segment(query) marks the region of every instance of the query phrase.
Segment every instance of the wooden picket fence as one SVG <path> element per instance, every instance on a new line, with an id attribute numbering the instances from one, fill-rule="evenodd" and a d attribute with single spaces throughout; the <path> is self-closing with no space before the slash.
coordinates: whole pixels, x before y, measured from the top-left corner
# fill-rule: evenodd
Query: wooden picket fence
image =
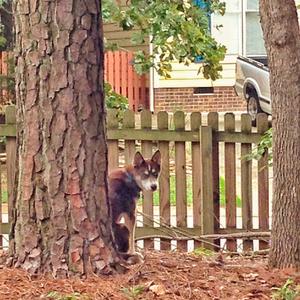
<path id="1" fill-rule="evenodd" d="M 128 99 L 129 104 L 129 108 L 135 111 L 141 109 L 149 109 L 149 84 L 148 77 L 145 75 L 139 76 L 135 71 L 133 65 L 133 53 L 126 51 L 109 51 L 105 53 L 105 81 L 109 83 L 112 87 L 115 92 L 124 96 Z"/>
<path id="2" fill-rule="evenodd" d="M 144 241 L 144 246 L 151 248 L 154 244 L 161 249 L 169 249 L 174 246 L 184 249 L 191 249 L 190 240 L 196 246 L 203 245 L 214 248 L 224 247 L 231 251 L 236 251 L 240 246 L 244 250 L 252 250 L 259 237 L 269 236 L 269 168 L 267 164 L 268 155 L 266 152 L 257 164 L 240 158 L 250 152 L 253 146 L 258 143 L 262 135 L 268 128 L 267 115 L 261 114 L 258 119 L 257 131 L 253 132 L 249 115 L 241 114 L 241 130 L 236 130 L 235 114 L 227 113 L 224 117 L 224 130 L 220 128 L 219 113 L 209 113 L 205 122 L 202 115 L 196 112 L 188 115 L 181 111 L 171 114 L 160 112 L 155 115 L 148 111 L 136 114 L 132 111 L 126 111 L 121 123 L 116 111 L 109 110 L 107 120 L 108 158 L 109 170 L 131 163 L 136 150 L 141 151 L 145 157 L 150 157 L 157 148 L 161 150 L 162 162 L 158 195 L 144 193 L 142 199 L 138 204 L 139 211 L 136 238 Z M 0 187 L 0 203 L 2 204 L 3 191 L 8 191 L 8 211 L 6 211 L 6 204 L 0 205 L 3 209 L 3 216 L 8 215 L 9 220 L 14 208 L 13 186 L 16 163 L 16 133 L 15 110 L 12 105 L 6 108 L 6 124 L 0 125 L 0 137 L 6 137 L 6 160 L 2 165 L 2 181 Z M 5 222 L 0 212 L 0 233 L 5 234 L 9 233 L 9 223 Z M 225 179 L 225 203 L 221 203 L 220 183 L 222 171 Z M 268 248 L 268 240 L 259 239 L 259 249 Z M 252 181 L 257 176 L 257 196 L 255 196 Z M 241 204 L 237 203 L 237 190 L 240 190 Z M 254 213 L 253 206 L 257 206 L 257 213 Z M 256 217 L 258 224 L 253 224 Z M 243 239 L 241 243 L 237 238 Z"/>
<path id="3" fill-rule="evenodd" d="M 108 132 L 108 156 L 109 170 L 131 163 L 136 150 L 140 150 L 148 158 L 156 148 L 160 149 L 162 156 L 162 165 L 159 190 L 159 200 L 156 204 L 151 193 L 144 193 L 142 203 L 139 208 L 141 214 L 137 229 L 137 239 L 143 239 L 146 247 L 153 247 L 153 238 L 157 238 L 161 249 L 169 249 L 171 245 L 171 240 L 177 240 L 176 247 L 187 249 L 187 240 L 193 240 L 196 247 L 205 241 L 204 245 L 215 249 L 221 247 L 231 251 L 254 249 L 253 238 L 263 237 L 256 248 L 263 249 L 268 248 L 269 220 L 269 178 L 268 153 L 266 152 L 254 168 L 253 163 L 237 156 L 237 147 L 239 146 L 241 157 L 245 156 L 260 139 L 264 132 L 269 128 L 267 116 L 262 113 L 258 119 L 257 131 L 253 133 L 249 114 L 241 114 L 241 131 L 235 129 L 236 124 L 235 115 L 230 113 L 224 115 L 224 130 L 219 129 L 219 113 L 208 113 L 206 124 L 202 120 L 201 114 L 196 112 L 191 114 L 188 119 L 183 111 L 178 111 L 171 116 L 166 112 L 160 112 L 154 116 L 148 111 L 143 111 L 137 119 L 133 111 L 126 111 L 121 127 L 116 111 L 109 111 L 107 120 Z M 225 193 L 225 203 L 220 203 L 220 164 L 224 165 Z M 240 165 L 240 186 L 241 208 L 237 208 L 237 161 Z M 253 193 L 252 177 L 257 177 L 257 198 Z M 171 199 L 171 176 L 175 176 L 175 192 Z M 188 204 L 187 197 L 188 192 L 192 195 L 192 201 Z M 225 212 L 225 221 L 221 221 L 221 212 Z M 254 217 L 253 203 L 258 207 Z M 243 239 L 238 248 L 237 238 Z M 191 187 L 188 187 L 188 175 L 191 180 Z M 221 143 L 224 153 L 220 155 Z M 220 162 L 220 156 L 224 157 L 224 162 Z M 241 219 L 241 224 L 237 224 L 237 218 Z M 256 217 L 258 224 L 252 224 Z"/>

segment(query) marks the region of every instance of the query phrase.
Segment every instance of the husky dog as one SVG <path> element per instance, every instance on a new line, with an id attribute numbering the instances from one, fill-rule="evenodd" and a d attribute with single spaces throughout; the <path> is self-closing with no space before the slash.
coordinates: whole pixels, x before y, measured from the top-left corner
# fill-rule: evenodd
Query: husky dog
<path id="1" fill-rule="evenodd" d="M 135 251 L 135 241 L 134 243 L 136 220 L 136 202 L 138 199 L 141 191 L 155 191 L 158 186 L 158 178 L 160 173 L 161 159 L 161 155 L 158 149 L 153 155 L 151 159 L 144 159 L 140 152 L 135 153 L 133 164 L 121 169 L 114 170 L 109 176 L 109 199 L 112 215 L 112 227 L 118 251 L 127 259 L 131 257 L 139 257 L 142 261 L 142 256 Z M 124 223 L 120 222 L 124 219 Z"/>

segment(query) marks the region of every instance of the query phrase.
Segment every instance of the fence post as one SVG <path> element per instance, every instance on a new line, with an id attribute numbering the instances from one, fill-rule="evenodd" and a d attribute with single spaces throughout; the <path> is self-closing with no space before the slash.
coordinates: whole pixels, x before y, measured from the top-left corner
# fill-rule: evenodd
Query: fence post
<path id="1" fill-rule="evenodd" d="M 220 227 L 220 170 L 219 165 L 220 167 L 219 148 L 219 143 L 216 138 L 216 135 L 213 134 L 212 139 L 212 160 L 213 184 L 214 218 L 214 227 L 215 233 Z M 210 112 L 207 117 L 207 123 L 209 127 L 210 125 L 212 129 L 212 133 L 219 132 L 219 116 L 217 112 Z M 213 240 L 215 245 L 220 246 L 220 239 Z M 216 247 L 216 250 L 218 250 L 218 247 Z"/>
<path id="2" fill-rule="evenodd" d="M 191 142 L 192 166 L 192 178 L 193 200 L 193 227 L 201 227 L 201 217 L 200 219 L 201 213 L 201 171 L 199 163 L 201 160 L 200 142 Z M 201 124 L 201 114 L 198 112 L 193 112 L 190 117 L 191 129 L 193 131 L 199 131 Z M 201 243 L 194 241 L 194 248 L 201 246 Z"/>
<path id="3" fill-rule="evenodd" d="M 6 152 L 7 158 L 6 162 L 7 172 L 7 181 L 8 203 L 8 222 L 10 223 L 13 218 L 14 213 L 15 209 L 15 191 L 14 187 L 15 181 L 15 177 L 16 173 L 15 172 L 17 164 L 16 161 L 16 154 L 17 150 L 16 137 L 6 137 Z M 15 106 L 11 105 L 6 107 L 5 116 L 6 124 L 16 125 L 16 110 Z"/>
<path id="4" fill-rule="evenodd" d="M 213 189 L 213 181 L 212 148 L 212 128 L 209 126 L 200 126 L 200 136 L 201 158 L 201 166 L 200 164 L 202 178 L 201 199 L 201 230 L 202 234 L 214 234 L 214 212 Z M 209 249 L 214 249 L 213 245 L 205 244 L 203 245 Z"/>
<path id="5" fill-rule="evenodd" d="M 259 224 L 259 228 L 261 231 L 265 231 L 269 230 L 269 178 L 268 155 L 268 151 L 267 148 L 258 163 L 258 208 Z M 257 118 L 257 132 L 262 135 L 269 129 L 268 123 L 268 118 L 266 114 L 260 113 Z M 259 249 L 266 249 L 269 247 L 268 242 L 260 240 L 259 243 Z"/>
<path id="6" fill-rule="evenodd" d="M 231 230 L 236 228 L 236 144 L 234 143 L 225 142 L 224 148 L 225 154 L 224 152 L 225 160 L 225 192 L 226 214 L 226 228 Z M 224 117 L 224 127 L 225 133 L 235 133 L 235 115 L 232 113 L 226 113 Z M 236 240 L 228 239 L 227 238 L 226 243 L 227 250 L 232 251 L 237 251 L 237 245 Z"/>
<path id="7" fill-rule="evenodd" d="M 169 145 L 169 141 L 161 141 L 158 145 L 161 155 L 162 164 L 161 167 L 161 172 L 159 180 L 160 215 L 162 221 L 168 225 L 172 224 L 170 223 L 171 219 L 170 194 L 170 162 Z M 157 116 L 158 130 L 168 130 L 168 113 L 164 111 L 160 111 L 162 112 L 158 112 Z M 161 242 L 160 249 L 163 250 L 170 250 L 171 246 L 170 241 L 161 238 Z"/>
<path id="8" fill-rule="evenodd" d="M 148 226 L 153 227 L 153 193 L 148 191 L 144 191 L 146 192 L 143 192 L 143 226 L 147 227 Z M 141 112 L 141 127 L 142 129 L 151 130 L 152 126 L 152 115 L 150 111 L 146 110 L 145 110 Z M 151 158 L 152 154 L 152 141 L 141 141 L 141 149 L 142 153 L 145 158 Z M 145 239 L 144 242 L 144 247 L 145 249 L 154 248 L 154 241 L 151 241 L 151 239 Z"/>
<path id="9" fill-rule="evenodd" d="M 176 177 L 175 175 L 176 183 L 176 221 L 178 227 L 187 227 L 187 193 L 186 170 L 186 143 L 177 141 L 175 144 L 175 171 Z M 174 114 L 174 123 L 175 131 L 185 131 L 185 115 L 183 111 L 176 111 Z M 177 248 L 186 251 L 187 249 L 187 241 L 177 241 Z"/>

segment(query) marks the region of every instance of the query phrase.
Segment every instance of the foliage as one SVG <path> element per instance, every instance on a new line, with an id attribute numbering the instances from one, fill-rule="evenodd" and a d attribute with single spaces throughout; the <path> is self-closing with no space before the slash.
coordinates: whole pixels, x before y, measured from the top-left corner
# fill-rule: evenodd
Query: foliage
<path id="1" fill-rule="evenodd" d="M 217 79 L 222 68 L 220 61 L 224 59 L 226 48 L 216 42 L 210 33 L 209 27 L 208 14 L 214 13 L 218 13 L 222 15 L 225 13 L 225 4 L 219 0 L 206 0 L 207 6 L 201 9 L 194 4 L 194 0 L 132 0 L 125 8 L 121 7 L 120 2 L 116 0 L 103 0 L 103 19 L 107 22 L 116 22 L 124 30 L 130 30 L 135 29 L 131 40 L 133 45 L 146 44 L 149 36 L 153 47 L 153 54 L 147 54 L 142 51 L 136 51 L 134 59 L 134 64 L 136 71 L 140 74 L 148 72 L 151 67 L 155 68 L 159 75 L 169 78 L 172 67 L 171 62 L 177 61 L 188 66 L 199 57 L 203 58 L 199 68 L 199 72 L 203 72 L 205 78 Z M 117 49 L 117 44 L 107 45 L 108 49 Z"/>
<path id="2" fill-rule="evenodd" d="M 12 13 L 8 11 L 7 11 L 5 7 L 3 6 L 8 3 L 9 0 L 0 0 L 0 47 L 4 47 L 6 45 L 7 41 L 5 37 L 4 36 L 4 26 L 1 22 L 1 10 L 3 10 L 9 13 Z"/>
<path id="3" fill-rule="evenodd" d="M 145 287 L 141 285 L 136 285 L 138 286 L 134 286 L 127 288 L 125 287 L 121 288 L 121 292 L 125 295 L 126 298 L 132 300 L 137 299 L 138 296 L 144 292 Z"/>
<path id="4" fill-rule="evenodd" d="M 104 87 L 105 97 L 106 107 L 110 109 L 116 109 L 117 111 L 117 117 L 120 122 L 122 121 L 124 111 L 128 109 L 128 99 L 125 97 L 117 93 L 113 90 L 111 85 L 109 83 L 105 82 Z"/>
<path id="5" fill-rule="evenodd" d="M 106 82 L 104 85 L 105 97 L 107 108 L 113 109 L 117 109 L 121 111 L 124 111 L 128 109 L 128 99 L 125 97 L 115 92 L 110 84 Z"/>
<path id="6" fill-rule="evenodd" d="M 252 150 L 252 152 L 242 157 L 242 159 L 251 160 L 255 159 L 256 160 L 260 160 L 266 151 L 270 151 L 268 153 L 268 165 L 271 166 L 272 166 L 273 159 L 272 146 L 272 128 L 269 128 L 262 137 L 260 141 L 256 147 Z"/>
<path id="7" fill-rule="evenodd" d="M 194 255 L 199 256 L 205 256 L 210 257 L 214 255 L 215 253 L 214 251 L 207 249 L 203 247 L 200 247 L 196 248 L 193 252 Z"/>
<path id="8" fill-rule="evenodd" d="M 4 27 L 1 23 L 0 26 L 0 47 L 1 47 L 5 46 L 6 42 L 6 39 L 3 34 Z"/>
<path id="9" fill-rule="evenodd" d="M 278 288 L 273 288 L 273 290 L 275 290 L 272 295 L 272 299 L 275 300 L 294 300 L 298 297 L 300 296 L 300 286 L 295 286 L 293 280 L 289 279 L 288 279 L 282 287 Z"/>
<path id="10" fill-rule="evenodd" d="M 52 291 L 47 294 L 47 298 L 55 300 L 89 300 L 90 298 L 85 295 L 80 294 L 79 292 L 75 292 L 71 294 L 68 294 L 64 295 L 60 293 L 55 291 Z"/>

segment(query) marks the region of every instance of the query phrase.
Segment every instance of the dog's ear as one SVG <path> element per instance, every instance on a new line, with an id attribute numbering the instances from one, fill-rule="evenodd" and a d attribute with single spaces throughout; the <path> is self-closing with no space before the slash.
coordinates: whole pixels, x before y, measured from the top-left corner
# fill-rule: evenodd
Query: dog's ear
<path id="1" fill-rule="evenodd" d="M 142 165 L 145 161 L 141 153 L 139 151 L 135 153 L 134 159 L 133 163 L 134 167 L 138 167 Z"/>
<path id="2" fill-rule="evenodd" d="M 161 154 L 159 150 L 157 150 L 153 155 L 151 159 L 152 161 L 160 165 L 161 163 Z"/>

